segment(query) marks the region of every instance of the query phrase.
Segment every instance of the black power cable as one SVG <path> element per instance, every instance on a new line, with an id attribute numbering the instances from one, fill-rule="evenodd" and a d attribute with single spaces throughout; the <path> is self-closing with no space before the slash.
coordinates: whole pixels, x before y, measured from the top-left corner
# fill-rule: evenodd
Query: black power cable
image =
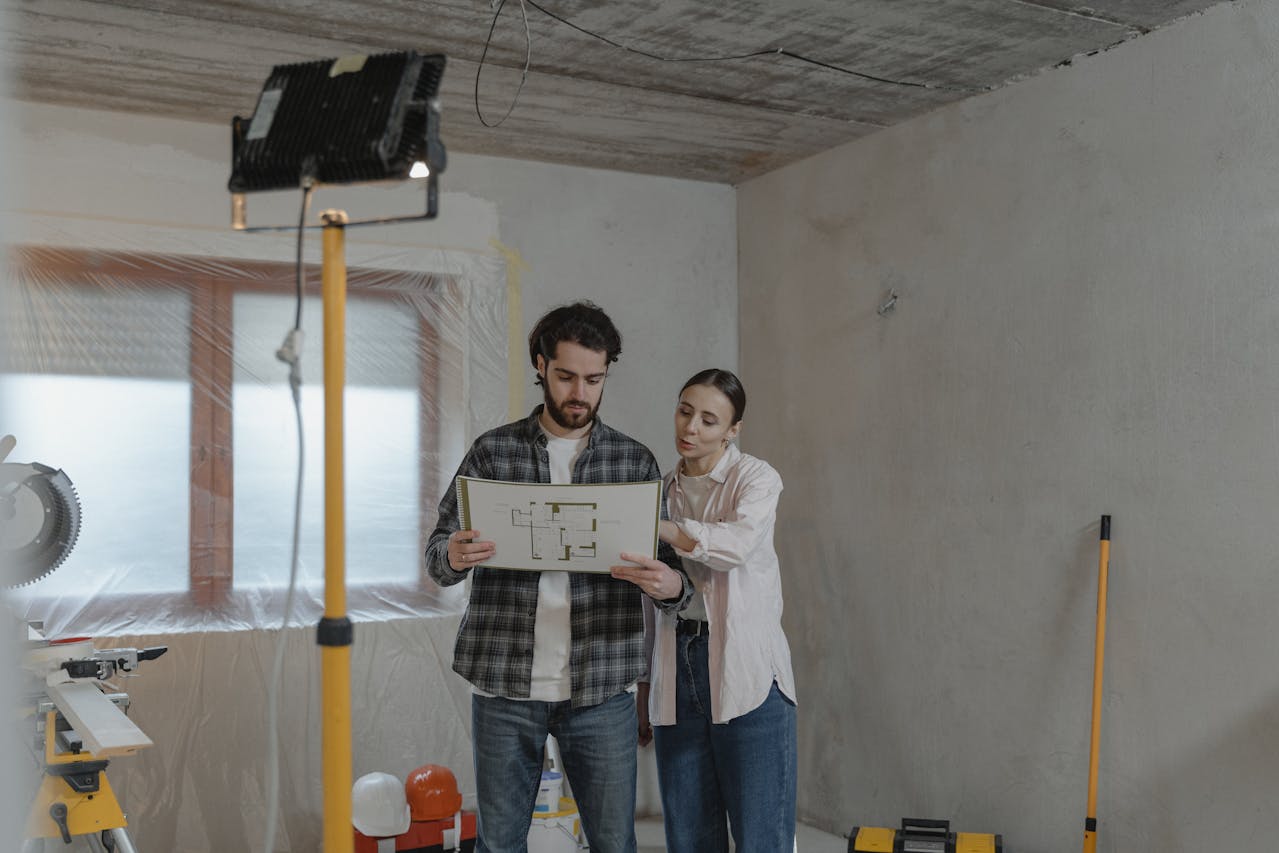
<path id="1" fill-rule="evenodd" d="M 869 81 L 894 86 L 972 94 L 989 91 L 990 87 L 960 87 L 890 78 L 859 71 L 813 58 L 782 48 L 757 50 L 740 53 L 711 56 L 696 56 L 678 57 L 664 56 L 629 46 L 587 29 L 547 9 L 534 0 L 520 0 L 526 35 L 526 59 L 519 87 L 505 115 L 498 122 L 491 124 L 482 115 L 479 104 L 479 80 L 498 20 L 507 0 L 499 0 L 484 45 L 476 74 L 475 87 L 475 109 L 481 123 L 493 129 L 503 123 L 513 110 L 526 80 L 531 60 L 531 40 L 525 3 L 554 20 L 590 37 L 622 50 L 657 61 L 683 63 L 738 61 L 764 57 L 782 57 Z"/>

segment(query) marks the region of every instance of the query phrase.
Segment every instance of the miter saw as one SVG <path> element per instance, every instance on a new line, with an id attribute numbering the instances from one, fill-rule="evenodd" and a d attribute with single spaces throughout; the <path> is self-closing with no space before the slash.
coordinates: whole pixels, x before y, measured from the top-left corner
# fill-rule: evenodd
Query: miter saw
<path id="1" fill-rule="evenodd" d="M 4 436 L 0 441 L 0 586 L 13 587 L 33 583 L 48 575 L 60 565 L 73 548 L 79 532 L 81 509 L 74 487 L 65 473 L 39 463 L 10 463 L 5 461 L 16 444 L 14 436 Z"/>
<path id="2" fill-rule="evenodd" d="M 124 714 L 130 704 L 128 694 L 110 691 L 105 683 L 115 678 L 133 676 L 141 663 L 162 656 L 168 647 L 97 649 L 90 638 L 47 639 L 38 622 L 29 622 L 23 647 L 22 668 L 27 680 L 25 710 L 36 722 L 35 756 L 43 771 L 40 785 L 27 816 L 24 851 L 42 851 L 48 838 L 60 847 L 84 836 L 92 849 L 137 853 L 125 829 L 127 821 L 104 772 L 110 759 L 152 745 L 152 741 Z M 18 464 L 5 461 L 17 442 L 10 435 L 0 438 L 0 578 L 0 585 L 12 587 L 35 583 L 56 569 L 72 550 L 80 531 L 80 507 L 73 485 L 64 472 L 39 463 Z"/>

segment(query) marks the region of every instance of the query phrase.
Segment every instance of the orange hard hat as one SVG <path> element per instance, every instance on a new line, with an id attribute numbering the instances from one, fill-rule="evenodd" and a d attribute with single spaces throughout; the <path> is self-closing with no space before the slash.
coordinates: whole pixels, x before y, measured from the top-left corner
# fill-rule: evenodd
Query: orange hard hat
<path id="1" fill-rule="evenodd" d="M 462 799 L 455 776 L 448 768 L 440 765 L 428 764 L 415 769 L 408 775 L 405 785 L 405 792 L 413 821 L 425 821 L 440 820 L 451 817 L 461 809 Z"/>

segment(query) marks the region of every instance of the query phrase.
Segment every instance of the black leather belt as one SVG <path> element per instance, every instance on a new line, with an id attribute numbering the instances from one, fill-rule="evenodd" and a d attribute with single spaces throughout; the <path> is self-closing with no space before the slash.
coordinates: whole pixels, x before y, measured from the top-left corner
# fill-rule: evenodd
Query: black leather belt
<path id="1" fill-rule="evenodd" d="M 710 630 L 709 622 L 704 621 L 686 620 L 681 618 L 677 618 L 676 625 L 676 632 L 678 635 L 693 636 L 701 636 L 708 635 Z"/>

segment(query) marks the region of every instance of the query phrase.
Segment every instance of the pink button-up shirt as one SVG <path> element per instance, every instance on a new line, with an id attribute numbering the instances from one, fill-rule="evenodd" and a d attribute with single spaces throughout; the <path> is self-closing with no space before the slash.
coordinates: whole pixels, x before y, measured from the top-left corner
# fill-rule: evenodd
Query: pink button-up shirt
<path id="1" fill-rule="evenodd" d="M 724 723 L 762 705 L 775 681 L 783 694 L 795 702 L 795 691 L 789 649 L 781 624 L 783 604 L 778 560 L 773 542 L 777 503 L 783 486 L 780 476 L 768 463 L 744 453 L 731 443 L 709 475 L 714 482 L 699 518 L 691 518 L 677 475 L 679 464 L 665 479 L 669 515 L 697 545 L 691 552 L 676 549 L 704 599 L 709 623 L 709 675 L 713 723 Z M 653 725 L 670 725 L 676 722 L 676 655 L 675 614 L 658 612 L 646 602 L 646 642 L 650 650 L 650 720 Z"/>

